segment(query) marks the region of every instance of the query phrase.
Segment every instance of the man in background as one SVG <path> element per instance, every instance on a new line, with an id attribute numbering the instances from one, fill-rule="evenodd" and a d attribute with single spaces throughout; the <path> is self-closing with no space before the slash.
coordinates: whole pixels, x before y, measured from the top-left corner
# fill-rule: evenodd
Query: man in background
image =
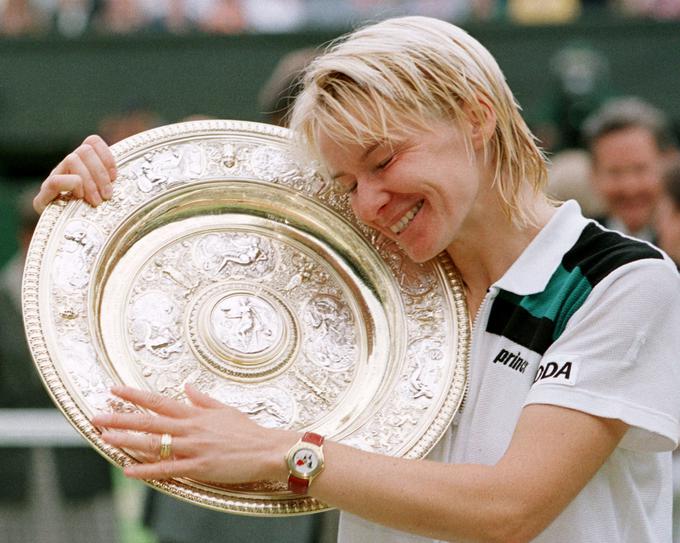
<path id="1" fill-rule="evenodd" d="M 638 98 L 626 97 L 608 101 L 585 121 L 583 131 L 592 159 L 592 180 L 594 188 L 604 201 L 608 215 L 597 218 L 607 227 L 647 241 L 656 242 L 656 234 L 652 225 L 653 214 L 661 192 L 661 177 L 663 169 L 674 149 L 674 141 L 668 120 L 660 110 Z"/>

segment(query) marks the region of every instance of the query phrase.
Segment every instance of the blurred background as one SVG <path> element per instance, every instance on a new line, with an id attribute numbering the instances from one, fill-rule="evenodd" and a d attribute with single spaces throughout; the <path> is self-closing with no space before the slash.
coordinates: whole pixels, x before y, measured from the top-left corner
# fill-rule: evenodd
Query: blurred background
<path id="1" fill-rule="evenodd" d="M 314 54 L 315 48 L 366 21 L 404 14 L 430 15 L 459 24 L 486 45 L 498 61 L 529 122 L 552 160 L 550 192 L 557 198 L 578 198 L 587 214 L 600 218 L 612 211 L 592 183 L 591 148 L 583 134 L 584 121 L 613 98 L 636 96 L 663 114 L 676 145 L 680 129 L 680 0 L 31 0 L 0 0 L 0 263 L 5 291 L 16 291 L 8 296 L 7 307 L 15 310 L 22 252 L 35 222 L 29 198 L 53 167 L 88 134 L 100 133 L 110 144 L 146 129 L 191 118 L 228 118 L 279 123 L 295 87 L 295 75 Z M 81 438 L 58 436 L 35 425 L 35 437 L 0 440 L 0 488 L 17 488 L 0 499 L 0 542 L 59 541 L 55 531 L 63 531 L 68 541 L 79 541 L 73 534 L 81 533 L 86 541 L 158 542 L 217 541 L 285 541 L 283 525 L 271 523 L 260 533 L 248 522 L 223 515 L 220 521 L 238 527 L 231 536 L 226 528 L 211 528 L 214 516 L 203 518 L 189 506 L 175 511 L 143 486 L 124 481 L 117 472 L 90 477 L 99 484 L 72 494 L 59 488 L 64 466 L 85 465 L 85 460 L 60 458 L 62 449 L 79 450 Z M 33 427 L 20 414 L 31 415 L 27 409 L 50 407 L 22 344 L 11 348 L 0 346 L 0 428 Z M 290 525 L 296 541 L 332 541 L 333 515 Z M 32 503 L 48 477 L 55 478 L 54 499 L 64 505 L 48 515 L 43 505 Z M 89 509 L 65 523 L 73 502 L 92 503 L 92 496 L 105 496 L 103 517 Z M 1 326 L 10 343 L 24 342 L 20 330 L 9 327 L 10 311 L 1 309 Z M 169 535 L 157 527 L 163 514 L 182 519 L 189 535 L 174 527 Z M 82 519 L 96 519 L 109 533 L 92 537 Z M 12 525 L 44 523 L 44 535 L 36 535 Z M 53 470 L 37 480 L 27 475 L 35 466 L 51 465 Z M 31 381 L 36 400 L 23 393 L 15 392 Z M 680 200 L 668 204 L 673 212 L 680 218 Z M 17 462 L 20 468 L 8 470 L 6 462 Z M 212 534 L 199 536 L 198 524 Z"/>

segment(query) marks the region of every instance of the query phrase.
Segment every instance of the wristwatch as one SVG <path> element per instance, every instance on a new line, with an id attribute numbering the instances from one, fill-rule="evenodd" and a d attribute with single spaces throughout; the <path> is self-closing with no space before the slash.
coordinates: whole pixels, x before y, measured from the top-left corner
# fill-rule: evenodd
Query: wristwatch
<path id="1" fill-rule="evenodd" d="M 324 462 L 323 447 L 324 437 L 318 434 L 311 432 L 306 432 L 298 442 L 292 446 L 286 455 L 285 459 L 289 470 L 288 485 L 288 490 L 298 494 L 306 494 L 310 485 L 313 480 L 324 469 Z"/>

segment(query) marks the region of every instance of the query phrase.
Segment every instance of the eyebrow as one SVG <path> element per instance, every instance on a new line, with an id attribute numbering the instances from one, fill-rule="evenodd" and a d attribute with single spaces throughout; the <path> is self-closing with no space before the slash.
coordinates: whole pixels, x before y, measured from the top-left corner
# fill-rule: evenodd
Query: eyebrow
<path id="1" fill-rule="evenodd" d="M 377 141 L 364 150 L 360 158 L 360 162 L 363 162 L 375 149 L 381 145 L 385 141 Z M 331 179 L 334 180 L 347 174 L 341 171 L 331 175 Z"/>

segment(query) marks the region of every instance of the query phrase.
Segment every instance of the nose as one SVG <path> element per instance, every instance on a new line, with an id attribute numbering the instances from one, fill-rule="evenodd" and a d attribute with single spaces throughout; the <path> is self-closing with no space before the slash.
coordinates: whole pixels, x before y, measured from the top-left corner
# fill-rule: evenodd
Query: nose
<path id="1" fill-rule="evenodd" d="M 356 217 L 365 224 L 377 224 L 382 226 L 380 222 L 381 213 L 389 201 L 391 197 L 379 181 L 373 178 L 359 178 L 355 189 L 352 193 L 351 200 L 351 206 Z"/>

